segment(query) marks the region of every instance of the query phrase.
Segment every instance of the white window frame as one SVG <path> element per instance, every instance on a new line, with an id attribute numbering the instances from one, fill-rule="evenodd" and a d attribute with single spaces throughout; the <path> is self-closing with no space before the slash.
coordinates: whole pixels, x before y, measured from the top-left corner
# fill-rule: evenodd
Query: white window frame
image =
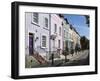
<path id="1" fill-rule="evenodd" d="M 66 35 L 67 39 L 69 39 L 68 32 L 67 30 Z"/>
<path id="2" fill-rule="evenodd" d="M 47 17 L 45 17 L 44 20 L 44 24 L 45 28 L 48 28 L 49 26 L 49 22 Z"/>
<path id="3" fill-rule="evenodd" d="M 57 24 L 54 24 L 54 33 L 57 33 Z"/>
<path id="4" fill-rule="evenodd" d="M 66 31 L 64 29 L 64 38 L 66 38 Z"/>
<path id="5" fill-rule="evenodd" d="M 33 13 L 32 14 L 32 19 L 33 23 L 38 24 L 39 24 L 39 17 L 39 13 L 35 12 Z M 37 18 L 35 18 L 37 17 L 33 15 L 36 14 L 38 15 Z M 37 21 L 36 23 L 34 19 L 38 19 L 37 20 Z"/>
<path id="6" fill-rule="evenodd" d="M 61 48 L 61 40 L 58 40 L 58 48 Z"/>
<path id="7" fill-rule="evenodd" d="M 41 44 L 42 48 L 46 48 L 47 47 L 47 36 L 46 35 L 42 35 L 41 40 Z M 45 42 L 45 46 L 43 46 L 43 36 L 45 36 L 46 38 Z"/>
<path id="8" fill-rule="evenodd" d="M 59 34 L 61 37 L 62 30 L 61 32 L 62 28 L 60 26 L 59 29 Z"/>

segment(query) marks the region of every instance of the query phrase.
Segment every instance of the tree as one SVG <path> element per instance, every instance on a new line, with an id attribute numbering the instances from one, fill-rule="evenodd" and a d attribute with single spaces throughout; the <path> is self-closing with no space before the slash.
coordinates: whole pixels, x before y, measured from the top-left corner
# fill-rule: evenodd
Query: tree
<path id="1" fill-rule="evenodd" d="M 66 39 L 65 44 L 65 49 L 63 50 L 63 54 L 65 57 L 65 62 L 68 61 L 67 56 L 69 53 L 68 45 L 68 41 Z"/>
<path id="2" fill-rule="evenodd" d="M 89 49 L 89 40 L 87 38 L 86 43 L 86 49 Z"/>
<path id="3" fill-rule="evenodd" d="M 71 42 L 71 48 L 70 48 L 72 56 L 73 56 L 74 52 L 74 49 L 73 44 L 75 43 Z"/>
<path id="4" fill-rule="evenodd" d="M 76 54 L 78 51 L 80 51 L 80 45 L 77 43 L 76 42 L 75 49 Z"/>
<path id="5" fill-rule="evenodd" d="M 89 49 L 89 40 L 84 36 L 82 36 L 80 40 L 81 45 L 81 49 L 84 50 Z"/>
<path id="6" fill-rule="evenodd" d="M 86 23 L 88 26 L 88 28 L 90 23 L 89 16 L 88 15 L 84 15 L 86 19 Z"/>

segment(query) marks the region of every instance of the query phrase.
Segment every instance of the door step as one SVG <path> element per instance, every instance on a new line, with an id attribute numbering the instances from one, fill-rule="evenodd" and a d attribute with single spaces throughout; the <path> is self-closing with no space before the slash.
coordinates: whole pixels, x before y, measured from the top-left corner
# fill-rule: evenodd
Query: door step
<path id="1" fill-rule="evenodd" d="M 40 55 L 38 54 L 40 53 L 35 53 L 37 54 L 33 54 L 33 56 L 40 64 L 44 64 L 48 62 Z"/>

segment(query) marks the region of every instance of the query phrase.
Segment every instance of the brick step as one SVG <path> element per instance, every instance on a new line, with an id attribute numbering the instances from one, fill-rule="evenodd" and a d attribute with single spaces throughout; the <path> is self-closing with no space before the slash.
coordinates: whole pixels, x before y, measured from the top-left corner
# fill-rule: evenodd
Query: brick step
<path id="1" fill-rule="evenodd" d="M 48 62 L 42 57 L 42 56 L 37 53 L 38 54 L 33 54 L 33 56 L 40 64 L 44 64 Z"/>

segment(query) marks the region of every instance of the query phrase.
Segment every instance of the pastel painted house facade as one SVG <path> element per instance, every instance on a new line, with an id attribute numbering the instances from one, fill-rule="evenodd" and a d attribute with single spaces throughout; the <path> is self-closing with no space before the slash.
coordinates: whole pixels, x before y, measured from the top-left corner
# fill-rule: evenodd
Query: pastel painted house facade
<path id="1" fill-rule="evenodd" d="M 25 18 L 26 21 L 24 22 L 26 22 L 25 27 L 26 25 L 25 30 L 25 51 L 26 55 L 31 55 L 37 53 L 39 53 L 45 60 L 46 58 L 46 53 L 51 50 L 48 49 L 50 49 L 49 46 L 49 35 L 50 37 L 49 33 L 50 35 L 49 30 L 49 14 L 39 13 L 26 12 L 25 15 L 26 20 Z"/>
<path id="2" fill-rule="evenodd" d="M 63 47 L 63 42 L 62 44 L 63 38 L 62 34 L 63 28 L 62 23 L 63 19 L 57 14 L 51 14 L 51 24 L 50 33 L 51 37 L 52 35 L 56 36 L 54 42 L 51 38 L 50 41 L 50 50 L 51 52 L 56 51 L 57 53 L 54 53 L 57 55 L 58 53 L 58 56 L 62 53 Z"/>
<path id="3" fill-rule="evenodd" d="M 70 24 L 69 24 L 67 19 L 64 19 L 63 22 L 63 50 L 69 51 L 69 50 L 71 46 L 70 45 L 70 40 L 71 42 L 70 36 L 69 38 L 70 32 L 69 33 L 70 29 Z"/>
<path id="4" fill-rule="evenodd" d="M 25 15 L 25 53 L 27 54 L 24 54 L 29 56 L 33 55 L 38 54 L 42 56 L 46 61 L 49 61 L 52 54 L 54 54 L 55 57 L 53 58 L 57 58 L 59 57 L 60 59 L 60 53 L 61 55 L 63 51 L 66 46 L 69 48 L 69 52 L 71 48 L 75 48 L 75 45 L 77 41 L 80 42 L 80 38 L 79 36 L 74 30 L 69 23 L 67 23 L 63 16 L 62 16 L 59 14 L 50 14 L 46 13 L 26 12 Z M 67 45 L 66 43 L 67 40 Z"/>
<path id="5" fill-rule="evenodd" d="M 75 52 L 75 48 L 77 44 L 80 46 L 80 36 L 78 32 L 76 30 L 72 25 L 70 25 L 69 34 L 70 46 L 69 44 L 70 50 L 70 52 L 72 48 Z"/>
<path id="6" fill-rule="evenodd" d="M 77 44 L 80 48 L 80 36 L 76 30 L 74 28 L 73 35 L 74 46 L 74 50 Z"/>

